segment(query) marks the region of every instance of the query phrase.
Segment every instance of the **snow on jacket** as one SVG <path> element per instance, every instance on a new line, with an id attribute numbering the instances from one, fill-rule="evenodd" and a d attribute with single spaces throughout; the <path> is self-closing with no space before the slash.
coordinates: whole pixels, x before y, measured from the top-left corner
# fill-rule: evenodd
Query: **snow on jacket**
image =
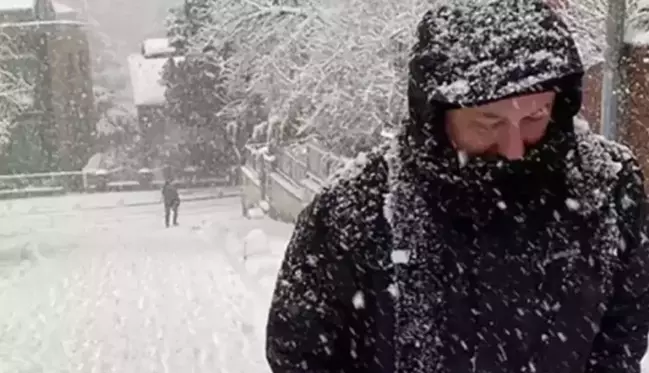
<path id="1" fill-rule="evenodd" d="M 645 224 L 646 203 L 641 172 L 630 150 L 596 135 L 573 119 L 580 107 L 582 67 L 574 43 L 563 23 L 539 1 L 510 0 L 482 3 L 483 8 L 470 6 L 444 7 L 427 14 L 418 29 L 418 42 L 413 50 L 408 93 L 411 119 L 394 142 L 364 157 L 315 198 L 300 215 L 277 280 L 267 326 L 267 358 L 274 373 L 304 372 L 439 373 L 475 372 L 484 373 L 639 373 L 649 330 L 649 246 Z M 443 129 L 443 113 L 449 107 L 484 103 L 527 92 L 556 89 L 557 96 L 551 122 L 542 143 L 529 150 L 524 160 L 503 169 L 481 164 L 462 166 Z"/>

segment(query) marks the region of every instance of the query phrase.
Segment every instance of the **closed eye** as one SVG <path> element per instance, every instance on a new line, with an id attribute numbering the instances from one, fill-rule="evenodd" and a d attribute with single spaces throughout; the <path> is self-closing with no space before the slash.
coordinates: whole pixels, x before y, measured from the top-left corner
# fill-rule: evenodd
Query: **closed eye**
<path id="1" fill-rule="evenodd" d="M 486 115 L 473 121 L 473 126 L 477 129 L 484 131 L 492 130 L 500 126 L 503 122 L 502 118 L 493 116 L 488 116 Z"/>
<path id="2" fill-rule="evenodd" d="M 475 129 L 480 132 L 486 132 L 491 131 L 498 127 L 500 122 L 496 122 L 486 123 L 476 121 L 476 122 L 473 123 L 474 130 Z"/>
<path id="3" fill-rule="evenodd" d="M 534 112 L 527 116 L 527 118 L 532 119 L 539 119 L 547 116 L 549 112 L 548 108 L 543 108 Z"/>

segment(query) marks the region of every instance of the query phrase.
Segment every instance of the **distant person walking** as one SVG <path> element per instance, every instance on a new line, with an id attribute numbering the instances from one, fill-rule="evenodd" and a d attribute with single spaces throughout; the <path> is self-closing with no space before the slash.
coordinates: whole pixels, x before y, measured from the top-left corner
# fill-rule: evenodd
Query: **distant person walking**
<path id="1" fill-rule="evenodd" d="M 167 178 L 163 186 L 162 191 L 163 198 L 165 211 L 165 224 L 168 228 L 170 224 L 170 214 L 173 209 L 173 225 L 178 225 L 178 210 L 180 203 L 179 193 L 176 188 L 172 183 L 170 178 Z"/>

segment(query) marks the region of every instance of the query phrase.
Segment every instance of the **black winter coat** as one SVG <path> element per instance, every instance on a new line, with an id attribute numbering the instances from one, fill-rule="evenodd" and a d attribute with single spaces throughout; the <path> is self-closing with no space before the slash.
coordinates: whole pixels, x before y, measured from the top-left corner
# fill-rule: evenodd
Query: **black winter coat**
<path id="1" fill-rule="evenodd" d="M 649 243 L 646 224 L 646 201 L 640 169 L 629 150 L 594 134 L 572 119 L 580 107 L 581 62 L 566 27 L 539 1 L 504 0 L 477 7 L 438 10 L 427 14 L 420 26 L 410 68 L 409 92 L 410 120 L 395 141 L 363 158 L 315 198 L 299 217 L 278 277 L 267 325 L 267 357 L 274 373 L 466 373 L 640 373 L 639 363 L 646 350 L 649 327 Z M 524 160 L 499 168 L 483 164 L 462 165 L 444 133 L 443 111 L 458 104 L 473 105 L 538 90 L 557 91 L 552 121 L 541 144 L 530 149 Z"/>
<path id="2" fill-rule="evenodd" d="M 439 371 L 470 372 L 626 373 L 640 372 L 639 363 L 646 350 L 649 318 L 649 249 L 645 224 L 645 205 L 640 172 L 632 160 L 628 159 L 611 182 L 610 195 L 598 210 L 587 217 L 573 213 L 568 205 L 559 208 L 557 222 L 543 221 L 550 231 L 560 224 L 569 231 L 546 239 L 542 258 L 515 257 L 515 248 L 493 259 L 481 280 L 491 290 L 478 300 L 459 290 L 447 297 L 445 321 L 448 333 L 438 353 L 479 367 L 455 365 L 457 370 L 443 369 Z M 404 263 L 402 255 L 391 251 L 390 229 L 384 213 L 384 195 L 388 193 L 387 166 L 383 158 L 376 158 L 367 164 L 359 175 L 323 192 L 301 214 L 286 253 L 275 291 L 267 329 L 268 358 L 274 373 L 303 372 L 396 372 L 395 340 L 412 331 L 395 329 L 395 309 L 400 297 L 400 279 L 395 277 L 395 271 L 416 271 L 416 267 L 430 263 Z M 608 152 L 615 159 L 625 158 L 629 154 L 592 135 L 588 135 L 589 147 Z M 542 278 L 524 278 L 521 266 L 544 266 Z M 456 253 L 448 252 L 443 267 L 450 274 L 460 264 Z M 616 231 L 613 238 L 602 231 L 602 219 L 613 219 L 616 226 L 605 228 Z M 490 314 L 478 327 L 472 319 L 474 311 Z M 515 233 L 491 238 L 507 243 Z M 572 247 L 567 244 L 571 239 L 584 244 Z M 511 230 L 526 229 L 521 225 L 510 225 Z M 476 348 L 484 349 L 472 362 Z M 463 348 L 463 342 L 475 344 Z"/>

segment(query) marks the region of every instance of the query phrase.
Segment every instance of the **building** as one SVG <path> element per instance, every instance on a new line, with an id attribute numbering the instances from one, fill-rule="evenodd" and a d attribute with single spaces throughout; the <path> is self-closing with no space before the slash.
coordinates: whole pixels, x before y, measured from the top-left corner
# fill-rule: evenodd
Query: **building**
<path id="1" fill-rule="evenodd" d="M 36 129 L 43 141 L 39 149 L 43 153 L 38 155 L 44 159 L 40 168 L 47 170 L 78 170 L 85 164 L 92 151 L 93 135 L 95 122 L 89 46 L 87 36 L 86 24 L 75 10 L 50 0 L 0 0 L 0 44 L 3 48 L 0 54 L 0 70 L 23 77 L 25 84 L 19 94 L 27 107 L 16 120 L 17 125 Z"/>
<path id="2" fill-rule="evenodd" d="M 165 111 L 165 87 L 161 80 L 165 65 L 171 57 L 177 62 L 182 61 L 184 57 L 176 55 L 176 50 L 169 45 L 168 39 L 164 38 L 146 39 L 142 44 L 141 53 L 128 56 L 128 63 L 134 102 L 136 108 L 139 125 L 143 135 L 144 148 L 142 163 L 148 167 L 155 167 L 165 162 L 168 157 L 168 152 L 180 142 L 181 134 L 177 125 L 169 121 Z"/>
<path id="3" fill-rule="evenodd" d="M 649 107 L 648 103 L 649 91 L 649 4 L 636 10 L 631 22 L 626 25 L 623 56 L 622 71 L 624 88 L 622 106 L 622 115 L 618 118 L 617 133 L 619 140 L 631 147 L 644 171 L 645 176 L 649 175 Z M 601 130 L 601 105 L 603 72 L 604 64 L 600 63 L 589 68 L 586 74 L 584 84 L 584 107 L 582 114 L 594 128 Z M 649 178 L 644 187 L 649 191 Z"/>
<path id="4" fill-rule="evenodd" d="M 623 55 L 622 59 L 623 97 L 621 109 L 622 115 L 618 117 L 617 130 L 618 140 L 630 146 L 636 155 L 647 180 L 645 187 L 649 193 L 649 136 L 649 107 L 647 103 L 649 95 L 649 0 L 636 1 L 633 8 L 627 8 L 627 12 L 634 12 L 626 16 L 625 25 Z M 584 78 L 582 115 L 588 122 L 593 130 L 601 133 L 603 129 L 601 121 L 602 106 L 602 87 L 604 63 L 599 63 L 588 67 Z M 546 0 L 552 5 L 558 8 L 570 6 L 571 1 L 565 0 Z"/>

